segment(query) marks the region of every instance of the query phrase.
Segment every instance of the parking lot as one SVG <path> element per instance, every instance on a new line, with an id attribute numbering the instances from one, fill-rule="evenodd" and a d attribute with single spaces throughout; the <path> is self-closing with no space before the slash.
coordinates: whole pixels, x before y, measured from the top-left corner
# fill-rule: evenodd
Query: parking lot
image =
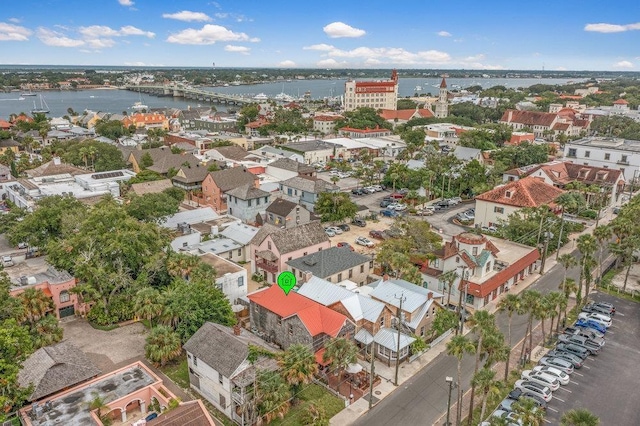
<path id="1" fill-rule="evenodd" d="M 600 425 L 640 425 L 640 411 L 637 405 L 637 383 L 640 383 L 640 370 L 637 366 L 640 355 L 640 311 L 637 304 L 605 294 L 598 293 L 591 296 L 594 300 L 614 303 L 617 311 L 613 319 L 613 323 L 605 335 L 606 343 L 596 356 L 589 356 L 581 369 L 575 370 L 568 385 L 562 386 L 553 393 L 553 400 L 549 403 L 545 420 L 547 424 L 558 425 L 563 413 L 572 409 L 583 408 L 590 411 L 600 418 Z"/>

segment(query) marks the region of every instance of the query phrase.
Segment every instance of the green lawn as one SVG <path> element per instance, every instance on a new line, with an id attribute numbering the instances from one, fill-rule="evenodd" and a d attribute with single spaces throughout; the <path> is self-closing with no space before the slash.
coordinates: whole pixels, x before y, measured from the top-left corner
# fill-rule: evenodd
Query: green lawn
<path id="1" fill-rule="evenodd" d="M 290 409 L 286 416 L 282 420 L 278 419 L 271 422 L 270 425 L 294 426 L 304 425 L 302 418 L 308 407 L 311 403 L 323 408 L 328 419 L 332 417 L 345 408 L 345 404 L 343 400 L 337 397 L 321 386 L 314 384 L 310 384 L 303 389 L 300 393 L 298 403 Z"/>
<path id="2" fill-rule="evenodd" d="M 186 355 L 183 355 L 176 361 L 165 366 L 159 369 L 170 378 L 174 382 L 179 386 L 184 389 L 190 387 L 187 360 Z"/>

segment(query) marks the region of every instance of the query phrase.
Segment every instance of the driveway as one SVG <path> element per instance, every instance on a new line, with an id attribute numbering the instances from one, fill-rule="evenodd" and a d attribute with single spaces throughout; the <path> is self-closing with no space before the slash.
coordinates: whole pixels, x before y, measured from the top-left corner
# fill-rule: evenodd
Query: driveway
<path id="1" fill-rule="evenodd" d="M 144 357 L 144 348 L 147 331 L 141 323 L 135 323 L 108 331 L 94 329 L 86 320 L 79 318 L 70 318 L 61 321 L 61 325 L 64 331 L 64 339 L 70 341 L 86 353 L 90 360 L 104 373 L 114 370 L 129 363 Z"/>

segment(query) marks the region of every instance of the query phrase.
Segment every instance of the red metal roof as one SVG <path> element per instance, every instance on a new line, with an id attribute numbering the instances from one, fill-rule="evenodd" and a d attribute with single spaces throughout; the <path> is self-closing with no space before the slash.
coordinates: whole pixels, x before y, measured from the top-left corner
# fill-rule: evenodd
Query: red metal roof
<path id="1" fill-rule="evenodd" d="M 298 316 L 312 336 L 324 333 L 332 337 L 336 336 L 342 328 L 347 319 L 347 317 L 297 293 L 292 291 L 287 295 L 276 284 L 266 289 L 253 293 L 247 296 L 253 302 L 284 318 L 286 318 L 296 315 Z"/>

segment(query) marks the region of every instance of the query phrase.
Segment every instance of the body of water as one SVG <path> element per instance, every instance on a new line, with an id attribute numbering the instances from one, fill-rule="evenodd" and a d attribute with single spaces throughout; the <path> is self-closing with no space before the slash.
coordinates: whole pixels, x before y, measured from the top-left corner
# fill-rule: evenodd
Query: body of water
<path id="1" fill-rule="evenodd" d="M 156 97 L 125 90 L 105 89 L 76 91 L 50 91 L 38 92 L 36 96 L 20 98 L 21 92 L 0 93 L 0 118 L 7 120 L 10 114 L 23 112 L 29 114 L 35 105 L 40 108 L 40 94 L 50 111 L 49 117 L 60 117 L 67 114 L 68 107 L 81 114 L 85 109 L 115 113 L 134 112 L 131 108 L 135 102 L 141 102 L 151 108 L 170 107 L 184 109 L 204 105 L 201 101 L 169 97 Z M 270 97 L 283 93 L 298 98 L 309 92 L 312 99 L 320 99 L 344 95 L 345 79 L 334 80 L 295 80 L 284 82 L 222 87 L 208 87 L 203 89 L 220 93 L 239 94 L 249 97 L 262 93 Z M 447 79 L 449 89 L 465 88 L 474 85 L 479 85 L 486 89 L 498 85 L 502 85 L 511 88 L 525 88 L 535 84 L 566 84 L 573 81 L 566 79 L 511 79 L 501 78 L 457 79 Z M 437 95 L 439 89 L 440 79 L 412 78 L 400 78 L 399 83 L 399 93 L 401 97 L 412 96 L 416 93 Z M 219 111 L 227 110 L 225 105 L 214 104 Z M 418 85 L 423 90 L 416 90 Z"/>

